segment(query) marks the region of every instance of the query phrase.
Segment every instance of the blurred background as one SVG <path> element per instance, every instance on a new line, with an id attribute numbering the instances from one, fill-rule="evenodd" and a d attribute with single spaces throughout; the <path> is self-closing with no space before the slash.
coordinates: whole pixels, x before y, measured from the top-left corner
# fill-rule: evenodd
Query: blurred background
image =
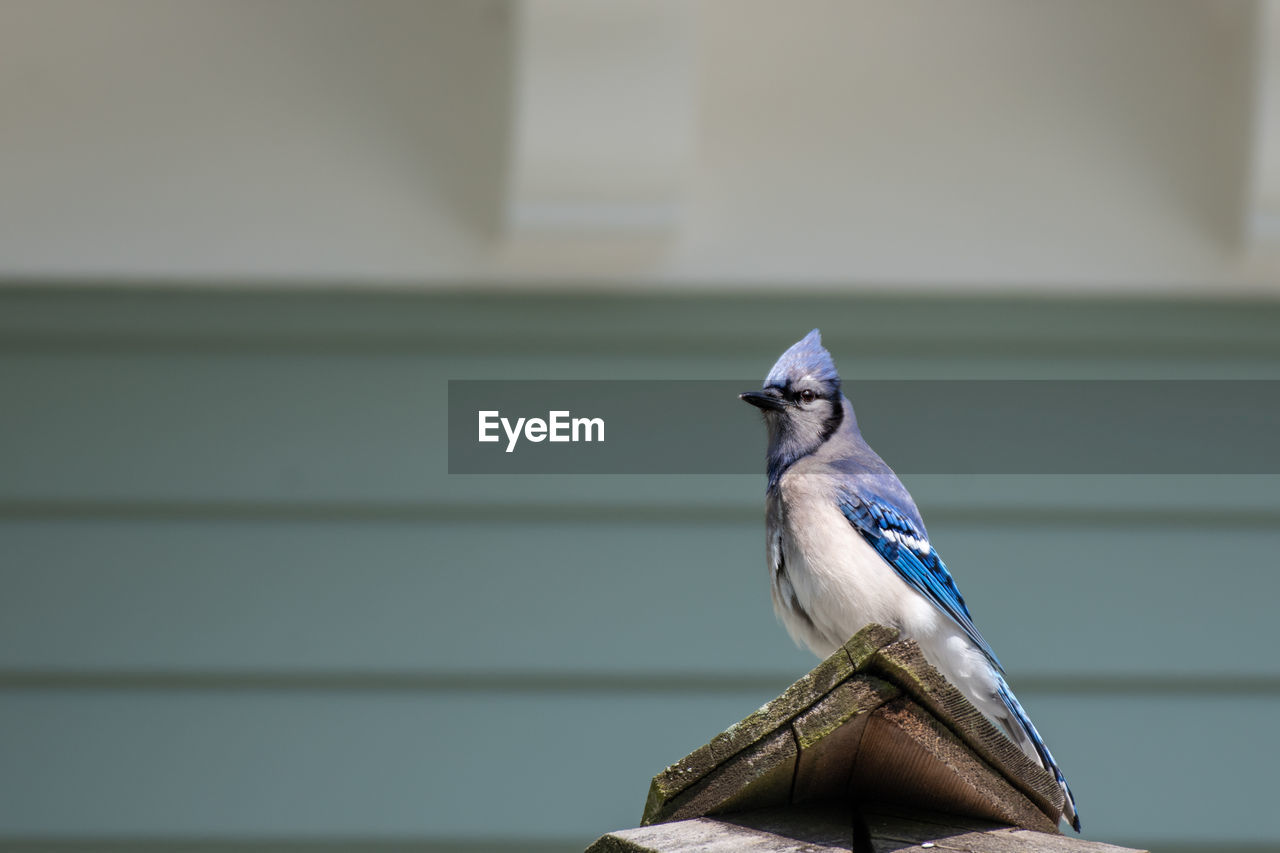
<path id="1" fill-rule="evenodd" d="M 638 821 L 650 777 L 773 696 L 812 665 L 771 615 L 763 543 L 763 477 L 449 476 L 444 398 L 450 378 L 760 379 L 782 349 L 817 324 L 846 378 L 1280 379 L 1280 20 L 1274 0 L 872 2 L 585 0 L 0 0 L 0 848 L 60 849 L 569 851 Z M 1280 849 L 1273 811 L 1280 677 L 1273 634 L 1280 486 L 1276 476 L 913 475 L 908 480 L 939 548 L 1076 790 L 1088 837 L 1173 851 Z M 875 412 L 859 416 L 875 445 Z"/>

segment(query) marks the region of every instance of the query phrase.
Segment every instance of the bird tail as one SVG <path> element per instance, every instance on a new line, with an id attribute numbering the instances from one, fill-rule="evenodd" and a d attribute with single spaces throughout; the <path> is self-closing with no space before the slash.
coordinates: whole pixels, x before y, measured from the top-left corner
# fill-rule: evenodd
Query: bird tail
<path id="1" fill-rule="evenodd" d="M 1002 702 L 1011 714 L 1014 724 L 1022 731 L 1014 733 L 1024 735 L 1034 749 L 1045 769 L 1052 773 L 1064 794 L 1064 815 L 1077 833 L 1082 830 L 1073 795 L 1061 771 L 1048 748 L 1023 708 L 1003 678 L 998 676 L 998 694 Z"/>

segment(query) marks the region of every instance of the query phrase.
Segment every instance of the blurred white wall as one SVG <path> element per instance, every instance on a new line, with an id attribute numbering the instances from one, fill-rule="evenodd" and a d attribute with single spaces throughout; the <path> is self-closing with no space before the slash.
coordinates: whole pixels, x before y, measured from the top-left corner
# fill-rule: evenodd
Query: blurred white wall
<path id="1" fill-rule="evenodd" d="M 627 0 L 616 8 L 658 24 L 584 29 L 589 0 L 418 2 L 414 0 L 0 0 L 0 279 L 435 286 L 579 281 L 584 286 L 807 287 L 1280 292 L 1280 255 L 1250 227 L 1261 138 L 1270 109 L 1253 82 L 1268 70 L 1269 46 L 1256 30 L 1268 17 L 1250 0 L 884 2 L 731 0 L 656 4 Z M 609 178 L 610 156 L 626 171 L 660 146 L 660 216 L 561 222 L 552 232 L 510 227 L 523 134 L 541 127 L 541 146 L 564 145 L 562 161 L 592 155 L 598 209 L 618 211 L 635 200 L 635 181 Z M 627 133 L 590 133 L 629 120 Z M 589 148 L 595 137 L 617 147 L 612 153 Z M 619 73 L 637 89 L 614 94 Z M 628 32 L 667 42 L 628 43 Z"/>

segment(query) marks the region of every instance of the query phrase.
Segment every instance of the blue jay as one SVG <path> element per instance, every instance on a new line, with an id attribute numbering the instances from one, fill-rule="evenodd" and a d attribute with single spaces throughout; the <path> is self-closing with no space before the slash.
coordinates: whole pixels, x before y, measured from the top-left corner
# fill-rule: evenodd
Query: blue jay
<path id="1" fill-rule="evenodd" d="M 1065 795 L 1064 816 L 1080 831 L 1074 798 L 1048 748 L 1009 687 L 995 653 L 980 634 L 948 570 L 929 541 L 924 524 L 912 498 L 892 470 L 862 438 L 850 401 L 842 394 L 835 365 L 815 329 L 781 355 L 767 377 L 762 390 L 743 393 L 740 398 L 762 410 L 768 433 L 766 522 L 767 552 L 775 611 L 794 640 L 824 659 L 867 624 L 878 623 L 895 628 L 918 643 L 925 657 L 980 710 L 999 725 L 1024 752 L 1055 776 Z"/>

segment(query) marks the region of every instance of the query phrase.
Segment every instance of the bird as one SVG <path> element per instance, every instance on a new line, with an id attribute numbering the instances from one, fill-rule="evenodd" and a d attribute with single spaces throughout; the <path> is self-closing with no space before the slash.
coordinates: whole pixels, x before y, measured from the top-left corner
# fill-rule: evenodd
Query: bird
<path id="1" fill-rule="evenodd" d="M 1064 816 L 1078 833 L 1081 827 L 1074 798 L 1056 761 L 1011 689 L 993 649 L 981 635 L 950 572 L 930 542 L 921 514 L 902 481 L 862 437 L 851 402 L 843 393 L 836 367 L 816 328 L 784 352 L 767 375 L 761 390 L 742 393 L 739 398 L 763 411 L 767 432 L 766 549 L 774 610 L 794 641 L 824 659 L 869 623 L 881 623 L 916 641 L 927 660 L 983 713 L 1001 727 L 1022 751 L 1053 775 L 1064 794 Z"/>

